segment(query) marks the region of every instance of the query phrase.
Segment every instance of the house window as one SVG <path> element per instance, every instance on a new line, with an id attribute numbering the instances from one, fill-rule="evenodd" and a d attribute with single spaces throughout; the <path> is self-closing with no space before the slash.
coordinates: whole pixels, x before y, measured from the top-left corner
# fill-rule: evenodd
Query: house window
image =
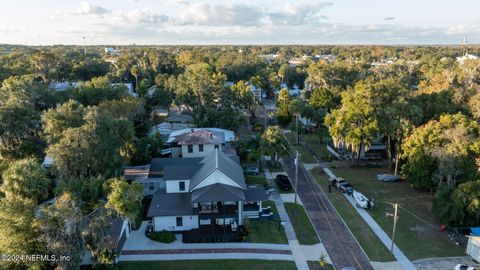
<path id="1" fill-rule="evenodd" d="M 188 153 L 193 153 L 193 145 L 189 144 L 191 145 L 188 145 Z"/>
<path id="2" fill-rule="evenodd" d="M 203 152 L 204 150 L 204 145 L 203 144 L 199 144 L 199 152 Z"/>
<path id="3" fill-rule="evenodd" d="M 176 226 L 178 227 L 182 227 L 183 225 L 183 221 L 182 217 L 176 217 Z"/>
<path id="4" fill-rule="evenodd" d="M 179 183 L 179 190 L 181 191 L 185 191 L 185 183 L 186 182 L 182 181 L 180 182 Z"/>

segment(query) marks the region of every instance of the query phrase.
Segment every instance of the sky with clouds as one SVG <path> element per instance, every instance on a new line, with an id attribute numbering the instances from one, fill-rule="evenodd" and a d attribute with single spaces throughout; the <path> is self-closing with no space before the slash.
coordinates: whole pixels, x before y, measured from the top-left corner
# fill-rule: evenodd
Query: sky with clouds
<path id="1" fill-rule="evenodd" d="M 61 44 L 167 44 L 459 44 L 465 35 L 470 43 L 480 43 L 480 0 L 327 0 L 323 1 L 293 0 L 233 1 L 205 0 L 17 0 L 3 3 L 0 12 L 0 43 L 40 45 Z"/>

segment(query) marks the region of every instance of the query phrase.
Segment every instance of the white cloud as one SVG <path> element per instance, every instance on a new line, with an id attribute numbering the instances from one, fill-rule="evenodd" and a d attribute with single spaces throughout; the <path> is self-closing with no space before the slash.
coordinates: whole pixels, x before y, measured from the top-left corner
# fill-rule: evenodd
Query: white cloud
<path id="1" fill-rule="evenodd" d="M 96 14 L 98 15 L 103 14 L 110 13 L 110 10 L 107 9 L 99 6 L 95 6 L 85 1 L 83 1 L 80 3 L 81 7 L 76 12 L 76 14 L 81 15 L 85 15 Z"/>
<path id="2" fill-rule="evenodd" d="M 163 23 L 167 22 L 170 18 L 167 16 L 162 14 L 158 14 L 149 9 L 138 9 L 130 12 L 124 13 L 120 13 L 116 14 L 111 17 L 112 20 L 116 20 L 119 22 L 133 23 L 137 24 L 150 23 L 150 24 Z"/>
<path id="3" fill-rule="evenodd" d="M 384 20 L 386 21 L 390 21 L 395 20 L 395 17 L 385 17 Z"/>
<path id="4" fill-rule="evenodd" d="M 167 0 L 169 4 L 176 6 L 189 6 L 190 4 L 191 3 L 187 0 Z"/>
<path id="5" fill-rule="evenodd" d="M 324 15 L 320 14 L 320 11 L 328 7 L 333 6 L 333 3 L 329 2 L 315 2 L 301 5 L 297 4 L 286 4 L 283 10 L 267 14 L 269 19 L 272 24 L 285 25 L 299 25 L 304 24 L 310 22 L 318 22 L 321 18 L 322 20 Z"/>
<path id="6" fill-rule="evenodd" d="M 217 5 L 206 3 L 188 5 L 187 9 L 177 18 L 172 19 L 174 24 L 185 25 L 196 25 L 239 26 L 254 26 L 259 24 L 262 18 L 263 14 L 259 11 L 257 7 L 249 6 L 242 4 L 235 4 L 231 3 L 227 4 L 217 4 Z"/>

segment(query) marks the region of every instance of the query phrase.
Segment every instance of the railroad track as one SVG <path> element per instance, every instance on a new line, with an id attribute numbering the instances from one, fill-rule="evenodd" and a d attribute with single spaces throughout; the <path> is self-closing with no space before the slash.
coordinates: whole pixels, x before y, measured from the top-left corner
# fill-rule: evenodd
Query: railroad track
<path id="1" fill-rule="evenodd" d="M 305 169 L 300 161 L 298 173 L 298 194 L 310 218 L 336 269 L 340 269 L 347 266 L 353 266 L 360 270 L 369 270 L 373 269 L 368 258 L 343 222 L 341 218 L 318 185 Z M 295 173 L 294 159 L 290 154 L 282 157 L 282 164 L 294 185 Z"/>

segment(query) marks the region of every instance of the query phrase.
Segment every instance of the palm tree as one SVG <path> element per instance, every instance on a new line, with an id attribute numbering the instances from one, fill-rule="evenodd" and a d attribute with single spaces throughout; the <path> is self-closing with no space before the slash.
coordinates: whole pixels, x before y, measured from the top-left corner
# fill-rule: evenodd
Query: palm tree
<path id="1" fill-rule="evenodd" d="M 138 87 L 138 77 L 140 74 L 140 69 L 138 65 L 134 65 L 132 66 L 130 71 L 133 76 L 134 76 L 136 81 L 135 86 L 135 92 L 137 91 Z"/>

